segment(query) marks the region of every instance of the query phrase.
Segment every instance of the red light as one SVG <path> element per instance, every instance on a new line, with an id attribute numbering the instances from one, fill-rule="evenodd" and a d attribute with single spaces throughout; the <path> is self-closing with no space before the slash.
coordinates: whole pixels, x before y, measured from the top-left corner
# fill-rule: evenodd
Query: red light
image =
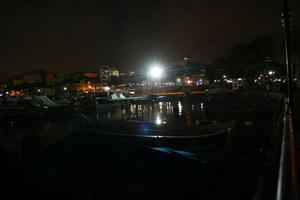
<path id="1" fill-rule="evenodd" d="M 183 60 L 186 61 L 190 59 L 188 57 L 184 57 Z"/>

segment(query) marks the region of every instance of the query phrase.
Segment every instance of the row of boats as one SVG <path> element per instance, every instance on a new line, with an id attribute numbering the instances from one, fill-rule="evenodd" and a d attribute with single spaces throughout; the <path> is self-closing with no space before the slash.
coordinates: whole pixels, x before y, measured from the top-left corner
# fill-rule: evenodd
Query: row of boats
<path id="1" fill-rule="evenodd" d="M 30 95 L 26 96 L 6 97 L 0 97 L 0 120 L 1 124 L 8 123 L 24 119 L 25 118 L 43 117 L 60 116 L 63 114 L 72 114 L 76 113 L 81 112 L 86 109 L 110 109 L 114 107 L 122 105 L 125 102 L 131 101 L 146 100 L 148 99 L 148 96 L 131 97 L 125 95 L 121 93 L 111 93 L 108 95 L 101 96 L 93 95 L 69 96 L 55 96 L 49 97 L 45 95 Z"/>

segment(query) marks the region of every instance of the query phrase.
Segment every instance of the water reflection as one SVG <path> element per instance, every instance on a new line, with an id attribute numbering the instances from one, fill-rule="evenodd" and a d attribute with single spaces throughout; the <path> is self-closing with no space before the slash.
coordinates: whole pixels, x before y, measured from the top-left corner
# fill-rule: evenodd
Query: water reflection
<path id="1" fill-rule="evenodd" d="M 162 121 L 159 115 L 158 117 L 157 115 L 155 123 L 158 125 L 161 125 L 162 123 Z"/>
<path id="2" fill-rule="evenodd" d="M 182 116 L 182 105 L 180 101 L 178 103 L 178 112 L 179 116 Z"/>
<path id="3" fill-rule="evenodd" d="M 171 102 L 166 102 L 166 108 L 167 114 L 173 114 L 174 110 L 173 106 Z"/>
<path id="4" fill-rule="evenodd" d="M 204 103 L 197 101 L 193 102 L 183 101 L 161 101 L 159 102 L 153 102 L 137 103 L 118 105 L 113 109 L 106 113 L 103 110 L 99 109 L 96 110 L 96 119 L 99 120 L 107 119 L 128 120 L 141 121 L 153 123 L 160 125 L 168 123 L 179 122 L 190 124 L 197 122 L 195 120 L 201 121 L 201 120 L 205 114 L 204 109 Z"/>
<path id="5" fill-rule="evenodd" d="M 149 124 L 144 123 L 140 125 L 139 128 L 139 132 L 143 134 L 143 135 L 147 135 L 148 133 L 151 129 L 151 126 L 150 128 Z"/>
<path id="6" fill-rule="evenodd" d="M 149 102 L 125 104 L 116 104 L 115 107 L 111 107 L 102 109 L 98 109 L 92 108 L 79 114 L 70 114 L 63 116 L 63 115 L 54 120 L 42 119 L 34 120 L 34 123 L 26 122 L 20 124 L 12 122 L 5 127 L 1 127 L 0 132 L 1 146 L 5 146 L 8 149 L 19 148 L 19 147 L 25 136 L 34 135 L 38 135 L 40 138 L 44 146 L 48 145 L 59 138 L 61 138 L 75 130 L 83 124 L 84 125 L 86 121 L 91 119 L 101 121 L 104 119 L 131 120 L 145 122 L 140 126 L 140 131 L 146 134 L 149 130 L 149 126 L 147 123 L 152 123 L 158 126 L 162 126 L 165 124 L 199 124 L 206 120 L 207 116 L 204 103 L 200 101 L 195 101 L 191 102 L 187 101 L 161 101 L 159 102 Z"/>
<path id="7" fill-rule="evenodd" d="M 42 147 L 46 147 L 59 139 L 69 134 L 73 131 L 78 129 L 80 125 L 78 117 L 68 115 L 66 116 L 60 116 L 50 120 L 46 118 L 27 118 L 29 119 L 24 121 L 20 120 L 16 120 L 18 121 L 8 123 L 7 127 L 5 123 L 1 123 L 0 130 L 0 147 L 9 151 L 13 151 L 24 154 L 30 153 L 28 151 L 34 150 L 30 146 L 34 147 L 35 144 L 42 146 L 36 149 L 37 150 Z"/>

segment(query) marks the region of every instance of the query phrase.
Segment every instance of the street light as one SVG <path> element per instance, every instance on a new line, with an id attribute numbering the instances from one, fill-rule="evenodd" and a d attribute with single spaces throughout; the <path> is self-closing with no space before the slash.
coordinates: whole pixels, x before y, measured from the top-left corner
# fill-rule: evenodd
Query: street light
<path id="1" fill-rule="evenodd" d="M 163 75 L 163 70 L 164 72 L 162 65 L 158 63 L 154 63 L 150 65 L 147 73 L 148 90 L 150 93 L 151 91 L 151 89 L 149 88 L 153 87 L 153 82 L 151 85 L 150 78 L 153 80 L 158 79 L 160 79 Z"/>
<path id="2" fill-rule="evenodd" d="M 162 66 L 159 64 L 152 64 L 151 66 L 150 64 L 149 74 L 152 79 L 158 79 L 162 77 L 163 75 L 163 71 L 164 71 Z"/>

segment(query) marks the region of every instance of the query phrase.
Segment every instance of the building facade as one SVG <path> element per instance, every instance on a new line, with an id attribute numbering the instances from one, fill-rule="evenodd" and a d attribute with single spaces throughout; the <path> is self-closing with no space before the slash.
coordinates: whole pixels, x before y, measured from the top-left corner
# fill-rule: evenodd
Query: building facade
<path id="1" fill-rule="evenodd" d="M 108 85 L 110 83 L 111 79 L 112 76 L 119 77 L 120 75 L 120 73 L 118 69 L 116 68 L 111 67 L 107 65 L 104 65 L 99 67 L 99 75 L 100 83 L 103 87 Z"/>

